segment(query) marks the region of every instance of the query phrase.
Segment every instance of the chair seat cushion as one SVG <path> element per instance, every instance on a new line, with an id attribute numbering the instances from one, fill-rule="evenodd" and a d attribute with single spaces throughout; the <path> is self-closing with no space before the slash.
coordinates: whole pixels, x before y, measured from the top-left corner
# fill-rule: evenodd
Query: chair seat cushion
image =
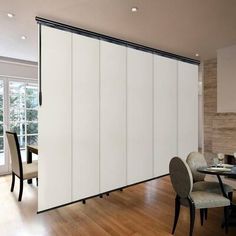
<path id="1" fill-rule="evenodd" d="M 200 182 L 195 182 L 193 185 L 193 190 L 191 191 L 205 191 L 213 193 L 218 193 L 218 194 L 222 193 L 220 186 L 218 182 L 202 181 L 198 181 Z M 233 188 L 229 185 L 225 184 L 223 184 L 225 192 L 228 193 L 233 192 Z"/>
<path id="2" fill-rule="evenodd" d="M 230 205 L 230 200 L 224 197 L 220 194 L 213 193 L 202 191 L 195 191 L 190 194 L 191 197 L 194 202 L 196 210 L 197 209 L 212 208 L 228 206 Z M 188 201 L 185 199 L 181 200 L 181 204 L 185 206 L 189 206 Z"/>
<path id="3" fill-rule="evenodd" d="M 33 163 L 27 164 L 23 164 L 23 179 L 27 179 L 36 178 L 38 177 L 38 164 L 35 160 Z"/>

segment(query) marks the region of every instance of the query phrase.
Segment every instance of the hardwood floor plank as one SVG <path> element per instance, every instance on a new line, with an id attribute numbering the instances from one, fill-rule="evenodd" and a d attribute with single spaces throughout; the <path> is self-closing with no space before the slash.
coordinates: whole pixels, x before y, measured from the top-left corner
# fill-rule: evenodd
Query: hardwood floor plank
<path id="1" fill-rule="evenodd" d="M 85 204 L 77 203 L 36 215 L 37 209 L 37 188 L 34 183 L 32 186 L 25 183 L 22 202 L 17 201 L 19 183 L 16 181 L 15 192 L 10 192 L 11 176 L 4 176 L 0 178 L 0 235 L 3 236 L 36 236 L 95 236 L 167 236 L 171 235 L 173 220 L 175 195 L 168 176 L 152 181 L 127 188 L 122 191 L 111 192 L 109 196 L 99 197 L 87 200 Z M 218 209 L 209 209 L 208 220 L 201 227 L 199 211 L 196 211 L 196 220 L 194 230 L 194 236 L 224 236 L 224 230 L 220 227 L 223 216 L 223 208 Z M 175 235 L 180 236 L 188 235 L 189 229 L 189 209 L 181 207 L 180 216 Z M 236 228 L 230 228 L 228 236 L 236 235 Z M 236 195 L 233 199 L 236 200 Z"/>

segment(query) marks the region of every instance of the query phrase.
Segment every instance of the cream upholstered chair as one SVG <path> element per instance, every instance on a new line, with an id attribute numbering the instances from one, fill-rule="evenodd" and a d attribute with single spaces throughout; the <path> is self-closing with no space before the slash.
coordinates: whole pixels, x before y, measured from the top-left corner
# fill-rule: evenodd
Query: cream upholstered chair
<path id="1" fill-rule="evenodd" d="M 204 209 L 209 208 L 224 207 L 225 225 L 225 229 L 227 233 L 228 229 L 228 218 L 227 220 L 228 213 L 228 209 L 230 205 L 230 200 L 221 194 L 213 193 L 205 191 L 193 191 L 193 179 L 191 171 L 189 167 L 185 161 L 178 157 L 175 157 L 171 159 L 169 167 L 171 181 L 174 189 L 176 193 L 174 225 L 173 226 L 172 234 L 174 234 L 179 217 L 180 207 L 182 205 L 190 208 L 190 230 L 189 235 L 192 236 L 193 232 L 195 217 L 195 209 Z"/>
<path id="2" fill-rule="evenodd" d="M 192 173 L 193 179 L 193 191 L 197 191 L 202 190 L 217 193 L 221 193 L 221 189 L 219 184 L 220 183 L 216 182 L 205 181 L 205 174 L 198 172 L 197 169 L 201 167 L 207 167 L 207 163 L 203 154 L 196 152 L 191 152 L 188 156 L 186 160 L 187 163 Z M 224 184 L 224 189 L 225 191 L 229 196 L 232 199 L 233 188 L 230 185 Z"/>
<path id="3" fill-rule="evenodd" d="M 34 163 L 27 164 L 23 164 L 22 162 L 19 144 L 17 136 L 17 134 L 12 132 L 7 131 L 6 134 L 8 142 L 10 152 L 12 169 L 12 177 L 11 192 L 13 192 L 15 183 L 15 176 L 17 176 L 20 180 L 20 187 L 18 201 L 21 201 L 23 192 L 23 181 L 28 179 L 37 178 L 38 178 L 38 166 L 37 161 L 32 162 Z"/>
<path id="4" fill-rule="evenodd" d="M 197 169 L 201 167 L 207 167 L 207 163 L 205 158 L 202 153 L 196 152 L 191 152 L 188 156 L 186 160 L 187 163 L 192 173 L 193 179 L 193 191 L 206 191 L 214 193 L 222 193 L 222 191 L 218 182 L 205 181 L 205 174 L 198 172 Z M 232 201 L 233 195 L 233 189 L 230 185 L 224 184 L 223 185 L 224 189 L 230 200 Z M 207 210 L 201 212 L 201 214 L 205 214 L 205 219 L 207 219 Z M 203 217 L 201 221 L 203 225 Z"/>

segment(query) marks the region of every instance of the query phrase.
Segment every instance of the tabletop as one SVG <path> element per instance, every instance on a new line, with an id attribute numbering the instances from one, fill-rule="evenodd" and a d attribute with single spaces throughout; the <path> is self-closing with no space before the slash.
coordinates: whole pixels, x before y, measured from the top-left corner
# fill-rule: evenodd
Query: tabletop
<path id="1" fill-rule="evenodd" d="M 198 168 L 198 172 L 206 174 L 217 175 L 221 175 L 231 177 L 236 177 L 236 166 L 229 167 L 211 166 L 207 166 L 209 167 L 204 167 Z"/>
<path id="2" fill-rule="evenodd" d="M 27 151 L 33 153 L 38 154 L 38 146 L 36 145 L 27 145 Z"/>

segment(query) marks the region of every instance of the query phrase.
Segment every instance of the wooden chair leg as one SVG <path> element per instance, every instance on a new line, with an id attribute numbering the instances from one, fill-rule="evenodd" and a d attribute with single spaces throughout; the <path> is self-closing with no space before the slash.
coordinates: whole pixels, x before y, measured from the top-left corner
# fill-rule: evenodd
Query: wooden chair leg
<path id="1" fill-rule="evenodd" d="M 18 201 L 21 201 L 23 192 L 23 180 L 24 179 L 20 178 L 20 187 L 19 194 Z"/>
<path id="2" fill-rule="evenodd" d="M 195 219 L 195 208 L 194 204 L 190 204 L 190 229 L 189 236 L 192 236 L 193 235 L 193 231 Z"/>
<path id="3" fill-rule="evenodd" d="M 12 171 L 12 180 L 11 187 L 10 191 L 13 192 L 15 183 L 15 175 Z"/>
<path id="4" fill-rule="evenodd" d="M 205 216 L 205 220 L 207 220 L 208 213 L 208 209 L 206 207 L 204 210 Z"/>
<path id="5" fill-rule="evenodd" d="M 174 222 L 172 232 L 172 234 L 174 234 L 177 224 L 179 218 L 180 208 L 180 200 L 178 196 L 176 196 L 175 203 L 175 211 Z"/>
<path id="6" fill-rule="evenodd" d="M 200 209 L 200 216 L 201 226 L 203 226 L 204 218 L 204 210 L 206 209 Z"/>
<path id="7" fill-rule="evenodd" d="M 228 231 L 228 213 L 229 207 L 227 206 L 225 207 L 224 208 L 224 222 L 225 232 L 227 235 Z"/>

